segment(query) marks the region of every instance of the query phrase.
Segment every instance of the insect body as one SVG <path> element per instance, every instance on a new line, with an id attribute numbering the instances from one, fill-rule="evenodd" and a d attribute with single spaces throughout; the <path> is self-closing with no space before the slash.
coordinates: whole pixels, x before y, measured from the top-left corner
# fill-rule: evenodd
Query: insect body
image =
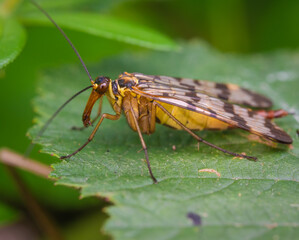
<path id="1" fill-rule="evenodd" d="M 146 75 L 139 73 L 123 73 L 114 82 L 110 78 L 101 76 L 93 80 L 88 71 L 86 66 L 77 50 L 63 31 L 47 13 L 36 3 L 32 0 L 33 4 L 43 12 L 62 34 L 71 46 L 82 64 L 91 82 L 90 86 L 78 92 L 63 104 L 52 116 L 40 131 L 37 137 L 41 136 L 49 124 L 54 118 L 63 108 L 67 104 L 75 97 L 86 90 L 92 88 L 90 96 L 85 108 L 82 118 L 85 127 L 90 126 L 99 116 L 100 118 L 88 139 L 81 147 L 71 154 L 60 158 L 68 158 L 74 155 L 84 148 L 93 138 L 98 129 L 105 118 L 112 120 L 118 120 L 123 112 L 131 128 L 138 133 L 142 146 L 144 150 L 148 168 L 152 179 L 156 183 L 157 181 L 153 174 L 151 169 L 146 145 L 141 134 L 151 134 L 155 132 L 155 123 L 160 123 L 173 128 L 186 131 L 198 141 L 231 155 L 249 159 L 256 160 L 255 157 L 248 156 L 231 152 L 206 141 L 194 133 L 192 130 L 213 129 L 223 130 L 230 128 L 240 128 L 275 142 L 286 144 L 291 144 L 292 140 L 290 136 L 272 122 L 271 119 L 284 116 L 288 114 L 285 110 L 271 111 L 255 111 L 249 108 L 268 108 L 272 106 L 271 101 L 265 97 L 236 85 L 230 84 L 215 83 L 207 81 L 161 76 Z M 106 95 L 115 113 L 114 115 L 105 113 L 101 115 L 102 95 Z M 93 107 L 98 99 L 100 102 L 97 118 L 91 121 L 90 116 Z M 31 146 L 27 152 L 30 152 Z M 238 106 L 242 105 L 246 107 Z"/>
<path id="2" fill-rule="evenodd" d="M 245 108 L 232 103 L 242 104 L 251 107 L 270 107 L 272 104 L 270 100 L 258 94 L 232 84 L 222 84 L 205 81 L 201 81 L 163 76 L 156 76 L 125 72 L 114 81 L 106 77 L 98 77 L 93 83 L 93 89 L 85 108 L 82 118 L 85 127 L 91 125 L 90 115 L 93 107 L 97 100 L 106 95 L 116 115 L 97 113 L 101 117 L 93 132 L 86 143 L 75 152 L 61 158 L 66 158 L 74 155 L 86 146 L 91 140 L 105 117 L 111 120 L 118 120 L 122 112 L 124 113 L 129 125 L 133 130 L 138 132 L 145 154 L 150 174 L 153 180 L 157 182 L 151 171 L 146 145 L 141 134 L 152 134 L 155 130 L 155 125 L 157 122 L 173 128 L 186 131 L 199 141 L 224 152 L 233 155 L 255 160 L 256 158 L 227 151 L 208 142 L 193 133 L 192 130 L 200 130 L 205 129 L 222 130 L 232 128 L 240 128 L 273 141 L 288 144 L 292 143 L 291 137 L 271 121 L 267 116 L 265 110 L 262 114 L 249 108 Z M 286 111 L 280 110 L 276 116 L 272 113 L 273 117 L 278 117 L 281 115 L 286 115 Z"/>

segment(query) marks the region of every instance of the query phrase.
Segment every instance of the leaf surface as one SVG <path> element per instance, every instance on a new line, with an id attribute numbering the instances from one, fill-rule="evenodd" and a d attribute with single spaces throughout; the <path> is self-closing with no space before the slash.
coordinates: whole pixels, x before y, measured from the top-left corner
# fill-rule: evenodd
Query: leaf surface
<path id="1" fill-rule="evenodd" d="M 17 21 L 12 18 L 0 18 L 0 69 L 1 69 L 14 60 L 18 55 L 21 51 L 25 43 L 26 37 L 26 36 L 25 32 L 23 28 Z"/>
<path id="2" fill-rule="evenodd" d="M 93 76 L 102 75 L 114 78 L 123 71 L 184 77 L 235 83 L 273 98 L 275 109 L 282 108 L 297 114 L 275 121 L 293 137 L 294 141 L 292 148 L 280 145 L 271 147 L 241 130 L 235 130 L 218 132 L 208 131 L 199 132 L 201 137 L 225 149 L 258 157 L 260 161 L 254 162 L 233 157 L 201 144 L 198 151 L 196 142 L 186 133 L 158 125 L 155 134 L 145 137 L 153 171 L 160 184 L 153 184 L 149 176 L 137 134 L 129 128 L 124 117 L 117 121 L 105 120 L 91 143 L 77 155 L 54 166 L 52 177 L 57 178 L 58 184 L 81 188 L 82 196 L 99 196 L 107 198 L 115 204 L 107 209 L 110 218 L 104 228 L 117 239 L 238 239 L 294 239 L 299 235 L 298 208 L 299 204 L 298 183 L 299 174 L 298 147 L 298 138 L 295 133 L 298 128 L 298 111 L 297 90 L 299 86 L 299 53 L 280 52 L 267 55 L 245 56 L 226 55 L 219 53 L 202 43 L 184 43 L 182 52 L 172 53 L 153 53 L 146 55 L 129 54 L 105 61 L 101 64 L 90 67 Z M 89 84 L 81 68 L 71 66 L 58 70 L 53 70 L 42 73 L 38 97 L 34 103 L 39 116 L 37 124 L 30 132 L 34 136 L 41 125 L 70 96 Z M 92 129 L 81 131 L 70 131 L 71 126 L 80 126 L 81 115 L 88 97 L 86 92 L 73 101 L 57 118 L 38 141 L 43 147 L 44 152 L 60 156 L 71 153 L 86 141 Z M 206 168 L 218 171 L 222 175 L 198 171 Z M 105 102 L 103 112 L 113 113 L 110 106 Z M 202 225 L 196 225 L 199 217 Z"/>
<path id="3" fill-rule="evenodd" d="M 0 227 L 11 224 L 12 222 L 16 221 L 19 217 L 19 213 L 14 209 L 6 205 L 7 204 L 0 203 Z"/>
<path id="4" fill-rule="evenodd" d="M 114 17 L 92 13 L 66 12 L 59 12 L 55 13 L 51 13 L 51 17 L 56 21 L 59 26 L 83 32 L 97 36 L 106 38 L 131 44 L 152 49 L 167 51 L 177 49 L 177 45 L 170 39 L 164 35 L 152 29 L 136 24 L 138 23 L 128 22 L 122 19 L 118 19 Z M 52 23 L 39 12 L 24 14 L 21 19 L 24 23 L 34 25 L 43 25 L 52 26 Z"/>

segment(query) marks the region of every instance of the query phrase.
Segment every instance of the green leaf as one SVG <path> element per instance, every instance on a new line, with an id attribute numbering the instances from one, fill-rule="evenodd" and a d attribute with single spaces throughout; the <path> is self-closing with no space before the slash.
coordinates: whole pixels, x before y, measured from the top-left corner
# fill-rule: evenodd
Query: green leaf
<path id="1" fill-rule="evenodd" d="M 276 120 L 278 124 L 294 138 L 293 149 L 280 145 L 274 148 L 255 140 L 250 140 L 250 135 L 240 130 L 235 130 L 218 132 L 208 131 L 198 132 L 204 139 L 226 149 L 236 152 L 241 152 L 258 157 L 260 161 L 254 162 L 232 157 L 202 144 L 198 151 L 196 142 L 185 132 L 177 131 L 158 125 L 155 134 L 144 137 L 147 144 L 153 172 L 160 184 L 153 184 L 146 166 L 138 135 L 129 128 L 124 117 L 117 121 L 105 120 L 91 143 L 75 156 L 58 164 L 54 164 L 54 170 L 51 175 L 57 179 L 58 184 L 81 188 L 82 196 L 100 196 L 110 200 L 115 204 L 107 210 L 110 217 L 104 229 L 118 239 L 295 239 L 299 232 L 298 211 L 299 149 L 298 138 L 295 131 L 298 127 L 298 115 Z M 264 56 L 237 56 L 220 54 L 201 43 L 192 43 L 183 45 L 183 51 L 178 53 L 153 53 L 146 55 L 130 54 L 105 61 L 102 64 L 90 67 L 93 76 L 100 75 L 115 77 L 123 71 L 205 79 L 221 82 L 229 82 L 236 83 L 271 97 L 275 103 L 275 108 L 281 108 L 298 113 L 299 53 L 280 52 Z M 71 153 L 85 142 L 92 130 L 76 131 L 70 130 L 71 126 L 81 125 L 81 115 L 88 97 L 86 92 L 73 101 L 57 118 L 38 141 L 43 147 L 44 152 L 60 156 Z M 81 68 L 69 66 L 59 70 L 47 71 L 41 75 L 40 96 L 35 102 L 35 107 L 39 115 L 38 125 L 44 123 L 51 115 L 67 98 L 87 85 L 88 81 L 83 81 L 85 75 Z M 202 226 L 195 226 L 188 216 L 188 212 L 201 216 Z M 214 169 L 220 173 L 220 178 L 216 174 L 198 171 L 207 168 Z M 110 106 L 106 103 L 102 112 L 112 113 Z M 35 135 L 40 126 L 35 126 L 30 133 Z"/>
<path id="2" fill-rule="evenodd" d="M 167 51 L 177 49 L 177 45 L 167 37 L 160 33 L 152 29 L 143 26 L 110 16 L 101 15 L 93 13 L 71 13 L 62 12 L 58 13 L 52 13 L 51 16 L 57 22 L 59 26 L 83 32 L 97 36 L 119 41 L 147 48 Z M 53 26 L 53 24 L 44 16 L 37 12 L 35 13 L 27 14 L 22 16 L 22 21 L 27 24 Z"/>
<path id="3" fill-rule="evenodd" d="M 58 0 L 39 0 L 38 2 L 42 7 L 48 11 L 48 10 L 53 9 L 59 10 L 66 9 L 68 10 L 73 9 L 81 9 L 88 10 L 96 12 L 97 11 L 105 11 L 110 10 L 114 7 L 123 3 L 124 2 L 129 1 L 133 1 L 131 0 L 113 0 L 115 1 L 107 0 L 100 0 L 102 1 L 94 0 L 66 0 L 62 1 Z M 20 11 L 24 13 L 37 10 L 35 6 L 29 2 L 28 4 L 24 4 L 24 5 Z"/>
<path id="4" fill-rule="evenodd" d="M 56 0 L 39 0 L 37 1 L 36 1 L 42 8 L 47 10 L 47 11 L 51 9 L 60 9 L 58 10 L 65 9 L 71 9 L 79 7 L 83 7 L 87 4 L 95 2 L 98 2 L 95 0 L 66 0 L 62 1 Z M 21 13 L 26 13 L 33 11 L 38 11 L 36 7 L 30 2 L 25 3 L 20 10 Z"/>
<path id="5" fill-rule="evenodd" d="M 4 225 L 10 224 L 18 219 L 19 215 L 18 211 L 9 207 L 1 202 L 0 203 L 0 227 Z"/>
<path id="6" fill-rule="evenodd" d="M 12 18 L 0 18 L 0 69 L 1 69 L 11 62 L 16 58 L 23 48 L 24 44 L 25 44 L 26 36 L 25 32 L 23 28 L 17 21 Z"/>
<path id="7" fill-rule="evenodd" d="M 97 240 L 112 239 L 105 234 L 106 233 L 100 232 L 100 228 L 108 218 L 107 215 L 99 211 L 94 212 L 87 214 L 89 215 L 83 214 L 83 216 L 71 222 L 71 224 L 68 224 L 66 228 L 63 229 L 64 233 L 65 239 L 79 240 L 86 239 L 92 239 Z"/>

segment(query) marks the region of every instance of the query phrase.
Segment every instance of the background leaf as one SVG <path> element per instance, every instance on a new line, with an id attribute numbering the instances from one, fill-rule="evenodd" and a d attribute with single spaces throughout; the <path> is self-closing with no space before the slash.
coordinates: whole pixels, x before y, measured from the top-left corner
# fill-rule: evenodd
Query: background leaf
<path id="1" fill-rule="evenodd" d="M 152 49 L 161 50 L 173 50 L 177 48 L 176 44 L 172 40 L 160 33 L 152 29 L 130 22 L 110 16 L 101 15 L 93 13 L 76 13 L 74 12 L 70 13 L 63 12 L 59 13 L 54 13 L 50 15 L 61 27 L 84 32 L 89 34 L 132 44 Z M 22 16 L 22 21 L 28 24 L 43 25 L 52 26 L 51 22 L 38 12 L 27 14 Z"/>
<path id="2" fill-rule="evenodd" d="M 231 157 L 201 144 L 199 151 L 194 140 L 185 133 L 160 126 L 152 136 L 145 136 L 153 171 L 159 181 L 157 185 L 152 184 L 145 164 L 143 152 L 137 152 L 141 147 L 137 134 L 131 131 L 124 118 L 116 122 L 105 120 L 94 140 L 82 152 L 68 160 L 54 165 L 55 170 L 51 176 L 58 179 L 57 184 L 80 187 L 84 196 L 104 196 L 115 204 L 107 210 L 111 217 L 105 228 L 117 239 L 238 239 L 242 236 L 247 239 L 294 239 L 299 234 L 298 211 L 298 165 L 298 138 L 295 131 L 298 127 L 298 115 L 276 120 L 294 139 L 293 150 L 281 145 L 272 148 L 257 141 L 249 141 L 250 135 L 240 130 L 217 132 L 204 131 L 199 134 L 208 141 L 227 149 L 259 157 L 258 163 Z M 201 43 L 185 44 L 181 53 L 153 53 L 146 55 L 128 55 L 110 60 L 90 68 L 93 75 L 107 75 L 114 78 L 123 71 L 207 79 L 215 81 L 236 83 L 269 96 L 275 101 L 275 108 L 281 108 L 298 113 L 297 92 L 299 81 L 299 53 L 280 52 L 266 56 L 245 57 L 220 54 Z M 41 76 L 40 96 L 35 102 L 36 109 L 40 116 L 38 122 L 39 126 L 71 95 L 88 84 L 82 69 L 70 66 L 59 70 L 45 72 Z M 86 140 L 92 129 L 78 132 L 69 130 L 71 126 L 81 124 L 80 119 L 88 93 L 77 99 L 61 113 L 39 141 L 42 145 L 45 152 L 61 156 L 72 152 Z M 191 212 L 199 215 L 203 221 L 201 227 L 195 226 L 186 215 Z M 204 168 L 213 168 L 221 174 L 220 178 L 213 174 L 198 172 Z M 103 112 L 113 112 L 106 103 Z M 34 127 L 30 133 L 34 135 L 39 127 Z M 172 145 L 176 145 L 176 151 L 172 150 Z"/>
<path id="3" fill-rule="evenodd" d="M 0 203 L 0 226 L 9 224 L 10 223 L 14 221 L 18 218 L 18 212 L 15 210 L 4 204 Z"/>
<path id="4" fill-rule="evenodd" d="M 21 51 L 24 45 L 26 38 L 25 32 L 22 26 L 15 20 L 11 18 L 0 18 L 0 69 L 1 69 L 14 60 Z"/>
<path id="5" fill-rule="evenodd" d="M 38 0 L 38 3 L 48 10 L 53 9 L 60 9 L 58 10 L 67 9 L 67 10 L 74 9 L 81 9 L 92 11 L 108 11 L 112 8 L 124 2 L 128 2 L 129 1 L 133 2 L 136 1 L 140 1 L 138 0 L 113 0 L 115 1 L 107 0 L 100 0 L 102 1 L 94 0 L 67 0 L 63 1 L 57 0 Z M 21 10 L 22 13 L 27 13 L 32 11 L 36 12 L 36 7 L 29 3 L 28 4 L 24 4 L 24 6 Z"/>

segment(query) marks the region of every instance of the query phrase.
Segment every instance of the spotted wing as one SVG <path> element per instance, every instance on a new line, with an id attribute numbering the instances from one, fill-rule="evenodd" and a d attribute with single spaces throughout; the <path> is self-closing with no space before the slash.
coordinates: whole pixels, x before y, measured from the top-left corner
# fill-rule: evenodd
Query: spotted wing
<path id="1" fill-rule="evenodd" d="M 136 93 L 158 101 L 170 104 L 214 118 L 224 122 L 228 124 L 248 131 L 276 142 L 288 144 L 292 143 L 291 137 L 281 129 L 268 119 L 265 118 L 250 109 L 244 108 L 237 105 L 226 102 L 219 99 L 197 91 L 188 90 L 176 85 L 163 82 L 157 81 L 155 76 L 151 76 L 140 74 L 134 74 L 139 80 L 139 84 L 132 89 Z M 169 77 L 163 77 L 164 80 Z"/>
<path id="2" fill-rule="evenodd" d="M 202 93 L 212 97 L 218 98 L 229 102 L 246 106 L 250 107 L 261 108 L 268 108 L 272 106 L 272 102 L 267 98 L 250 90 L 246 89 L 234 84 L 227 84 L 201 80 L 197 80 L 186 78 L 177 78 L 166 76 L 160 76 L 146 75 L 138 73 L 133 73 L 137 78 L 141 79 L 141 83 L 146 84 L 150 88 L 156 89 L 158 92 L 161 87 L 164 87 L 171 91 L 174 89 L 183 93 L 189 93 L 187 92 L 198 93 Z"/>

